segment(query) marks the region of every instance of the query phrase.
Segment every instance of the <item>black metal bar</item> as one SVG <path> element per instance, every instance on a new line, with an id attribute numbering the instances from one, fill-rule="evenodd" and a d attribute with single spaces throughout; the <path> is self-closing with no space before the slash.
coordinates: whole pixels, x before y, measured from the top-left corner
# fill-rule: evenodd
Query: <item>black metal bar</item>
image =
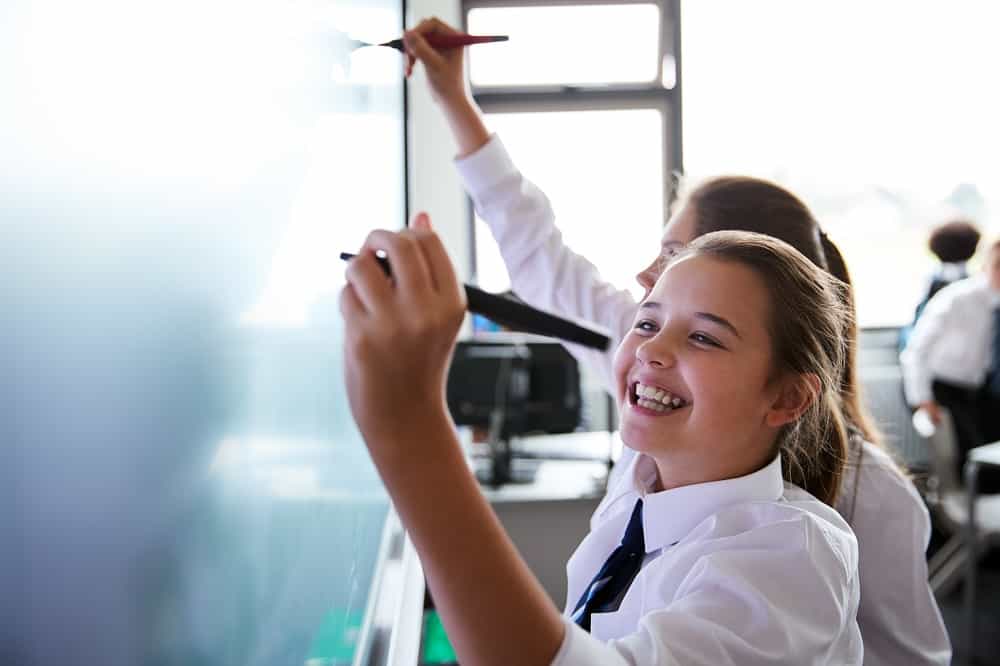
<path id="1" fill-rule="evenodd" d="M 967 564 L 965 586 L 965 610 L 967 618 L 967 646 L 969 663 L 973 663 L 975 658 L 976 621 L 975 607 L 976 603 L 977 568 L 978 559 L 977 534 L 975 513 L 978 490 L 978 479 L 979 463 L 974 459 L 970 457 L 965 464 L 964 471 L 967 499 L 966 534 Z"/>

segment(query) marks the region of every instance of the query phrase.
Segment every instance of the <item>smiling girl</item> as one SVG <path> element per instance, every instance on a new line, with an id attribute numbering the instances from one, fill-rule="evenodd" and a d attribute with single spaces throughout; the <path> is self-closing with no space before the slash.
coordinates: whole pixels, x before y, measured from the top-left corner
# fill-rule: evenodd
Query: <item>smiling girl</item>
<path id="1" fill-rule="evenodd" d="M 606 328 L 617 345 L 629 329 L 639 306 L 632 294 L 609 283 L 600 275 L 601 256 L 583 257 L 567 246 L 561 230 L 573 223 L 593 228 L 594 233 L 616 234 L 616 227 L 598 218 L 558 221 L 554 207 L 542 190 L 519 170 L 499 135 L 492 134 L 467 85 L 463 49 L 439 50 L 430 47 L 425 36 L 455 31 L 437 19 L 425 19 L 406 33 L 409 74 L 419 60 L 430 91 L 452 133 L 458 152 L 454 165 L 479 217 L 486 223 L 499 248 L 516 294 L 530 305 Z M 848 353 L 840 385 L 841 408 L 851 434 L 847 467 L 841 486 L 829 501 L 853 529 L 859 542 L 862 600 L 858 613 L 867 666 L 944 666 L 952 662 L 949 638 L 928 579 L 926 552 L 931 534 L 931 517 L 916 487 L 894 460 L 861 397 L 858 330 L 853 321 L 845 332 Z M 799 197 L 774 183 L 746 176 L 724 176 L 710 179 L 683 193 L 666 222 L 654 261 L 637 275 L 637 281 L 647 293 L 675 252 L 701 234 L 723 230 L 754 231 L 781 239 L 850 287 L 851 279 L 843 256 Z M 566 346 L 609 392 L 614 393 L 613 353 Z M 611 471 L 611 487 L 634 453 L 627 447 Z M 580 155 L 565 156 L 575 164 L 587 153 L 588 136 L 579 135 Z M 844 307 L 854 312 L 853 289 L 843 291 Z M 636 247 L 637 257 L 655 254 L 652 247 Z M 607 496 L 592 520 L 603 511 Z M 602 196 L 597 191 L 580 196 Z"/>
<path id="2" fill-rule="evenodd" d="M 568 565 L 569 589 L 565 613 L 561 616 L 523 563 L 483 497 L 465 461 L 445 403 L 445 371 L 464 312 L 464 299 L 440 240 L 430 231 L 373 232 L 350 267 L 341 305 L 347 325 L 345 372 L 352 410 L 377 467 L 423 563 L 427 581 L 462 664 L 861 664 L 862 647 L 856 619 L 859 596 L 856 540 L 843 519 L 825 503 L 838 487 L 847 441 L 836 391 L 844 359 L 845 314 L 836 282 L 786 244 L 761 235 L 737 232 L 708 233 L 681 251 L 646 297 L 614 360 L 623 442 L 635 451 Z M 388 279 L 374 259 L 376 250 L 386 251 L 395 276 Z"/>

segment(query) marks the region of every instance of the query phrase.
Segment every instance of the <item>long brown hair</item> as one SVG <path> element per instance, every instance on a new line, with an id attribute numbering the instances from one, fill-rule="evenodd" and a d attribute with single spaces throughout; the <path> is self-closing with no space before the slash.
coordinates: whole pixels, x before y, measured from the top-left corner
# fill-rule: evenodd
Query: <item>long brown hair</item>
<path id="1" fill-rule="evenodd" d="M 862 399 L 862 393 L 857 368 L 858 332 L 853 285 L 848 268 L 839 249 L 824 232 L 819 233 L 827 263 L 827 271 L 846 286 L 842 291 L 845 305 L 852 315 L 846 322 L 847 327 L 844 334 L 847 343 L 846 348 L 847 355 L 841 380 L 840 392 L 843 412 L 849 423 L 860 431 L 865 440 L 877 445 L 882 444 L 882 436 L 864 405 Z"/>
<path id="2" fill-rule="evenodd" d="M 812 375 L 819 379 L 819 388 L 809 406 L 797 420 L 783 427 L 775 444 L 782 455 L 782 469 L 785 480 L 798 485 L 832 507 L 837 500 L 848 456 L 848 435 L 841 408 L 840 383 L 847 357 L 847 346 L 843 334 L 852 315 L 846 306 L 842 293 L 847 287 L 805 257 L 788 243 L 767 235 L 740 231 L 720 231 L 699 236 L 682 251 L 681 255 L 703 255 L 724 261 L 741 263 L 759 275 L 768 292 L 770 307 L 766 317 L 771 341 L 774 375 Z"/>
<path id="3" fill-rule="evenodd" d="M 844 306 L 850 314 L 844 335 L 847 343 L 847 353 L 840 384 L 841 409 L 849 425 L 857 429 L 867 441 L 880 446 L 882 438 L 862 400 L 857 368 L 858 333 L 853 288 L 846 264 L 838 248 L 823 232 L 807 206 L 794 194 L 774 183 L 756 178 L 741 176 L 723 176 L 704 181 L 679 201 L 692 207 L 695 215 L 695 236 L 723 230 L 740 230 L 764 234 L 786 242 L 817 266 L 827 271 L 848 287 L 840 290 Z"/>

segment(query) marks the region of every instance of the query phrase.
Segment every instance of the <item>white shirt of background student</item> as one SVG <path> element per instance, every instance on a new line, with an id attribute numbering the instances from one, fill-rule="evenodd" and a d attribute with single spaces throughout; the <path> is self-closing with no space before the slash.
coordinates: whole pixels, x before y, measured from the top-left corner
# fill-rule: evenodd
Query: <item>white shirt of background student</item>
<path id="1" fill-rule="evenodd" d="M 940 422 L 940 408 L 934 400 L 931 383 L 936 379 L 975 391 L 983 385 L 993 359 L 993 337 L 996 311 L 1000 306 L 1000 241 L 991 246 L 982 274 L 953 283 L 939 291 L 927 304 L 900 358 L 907 398 L 911 405 L 923 407 L 935 422 Z"/>

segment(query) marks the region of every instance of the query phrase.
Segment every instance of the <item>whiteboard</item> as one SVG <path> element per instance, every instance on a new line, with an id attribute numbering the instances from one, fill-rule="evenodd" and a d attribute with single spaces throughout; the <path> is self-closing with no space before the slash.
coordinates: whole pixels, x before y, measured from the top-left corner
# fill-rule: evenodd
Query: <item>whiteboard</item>
<path id="1" fill-rule="evenodd" d="M 401 1 L 150 0 L 6 0 L 0 9 L 0 305 L 4 314 L 0 335 L 0 664 L 340 664 L 354 661 L 389 503 L 348 412 L 342 377 L 342 324 L 336 302 L 344 271 L 337 253 L 356 250 L 369 230 L 404 225 L 404 185 L 402 56 L 387 48 L 352 49 L 354 39 L 380 41 L 400 35 Z"/>

